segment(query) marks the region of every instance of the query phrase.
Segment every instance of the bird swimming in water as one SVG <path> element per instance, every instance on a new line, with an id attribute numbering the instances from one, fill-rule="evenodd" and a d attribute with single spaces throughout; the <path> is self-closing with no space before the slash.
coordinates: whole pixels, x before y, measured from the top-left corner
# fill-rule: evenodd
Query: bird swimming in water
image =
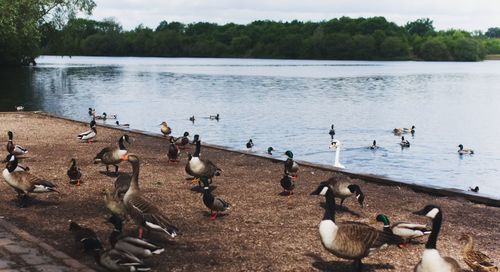
<path id="1" fill-rule="evenodd" d="M 334 139 L 335 131 L 334 126 L 332 123 L 331 128 L 329 132 L 329 136 L 330 134 L 332 141 Z"/>
<path id="2" fill-rule="evenodd" d="M 375 150 L 379 148 L 380 147 L 376 145 L 376 139 L 375 141 L 374 139 L 372 144 L 369 148 L 373 150 Z"/>
<path id="3" fill-rule="evenodd" d="M 250 151 L 251 151 L 253 146 L 254 146 L 254 144 L 251 138 L 246 144 L 246 148 Z"/>
<path id="4" fill-rule="evenodd" d="M 464 149 L 464 146 L 461 144 L 458 145 L 459 149 L 458 151 L 459 155 L 470 154 L 470 155 L 474 154 L 474 151 L 471 149 Z"/>
<path id="5" fill-rule="evenodd" d="M 210 114 L 209 119 L 214 120 L 220 121 L 219 120 L 220 116 L 218 112 L 216 115 L 211 115 Z"/>
<path id="6" fill-rule="evenodd" d="M 406 147 L 410 147 L 410 142 L 403 137 L 405 136 L 402 136 L 400 144 L 402 148 Z"/>
<path id="7" fill-rule="evenodd" d="M 195 116 L 194 115 L 190 117 L 189 120 L 190 121 L 193 123 L 195 122 Z"/>
<path id="8" fill-rule="evenodd" d="M 114 123 L 118 126 L 123 127 L 128 127 L 126 128 L 130 127 L 130 124 L 120 124 L 118 120 Z"/>

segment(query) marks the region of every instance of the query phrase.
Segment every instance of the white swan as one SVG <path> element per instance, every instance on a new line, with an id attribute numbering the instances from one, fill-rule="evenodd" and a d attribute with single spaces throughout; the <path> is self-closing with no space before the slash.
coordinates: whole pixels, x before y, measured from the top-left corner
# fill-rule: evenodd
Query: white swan
<path id="1" fill-rule="evenodd" d="M 334 140 L 330 143 L 332 144 L 328 147 L 331 149 L 335 149 L 336 151 L 335 156 L 334 167 L 340 168 L 344 169 L 345 167 L 339 162 L 340 152 L 340 148 L 341 144 L 339 140 Z"/>

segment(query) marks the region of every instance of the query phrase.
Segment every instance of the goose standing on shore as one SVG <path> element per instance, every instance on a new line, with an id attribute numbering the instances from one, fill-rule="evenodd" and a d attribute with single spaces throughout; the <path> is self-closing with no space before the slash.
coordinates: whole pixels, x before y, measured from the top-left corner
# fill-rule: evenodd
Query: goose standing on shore
<path id="1" fill-rule="evenodd" d="M 399 244 L 400 238 L 392 234 L 380 231 L 368 225 L 357 222 L 349 222 L 335 223 L 335 203 L 333 191 L 330 185 L 321 184 L 311 195 L 318 195 L 325 196 L 326 206 L 324 216 L 319 225 L 319 234 L 324 248 L 334 255 L 340 258 L 354 260 L 354 264 L 356 271 L 362 271 L 362 259 L 374 250 L 389 244 Z"/>
<path id="2" fill-rule="evenodd" d="M 160 130 L 164 137 L 166 137 L 170 135 L 172 131 L 170 127 L 168 125 L 166 121 L 164 121 L 159 125 L 161 126 Z"/>
<path id="3" fill-rule="evenodd" d="M 90 128 L 91 129 L 80 134 L 76 137 L 83 141 L 88 141 L 86 142 L 91 143 L 95 138 L 97 134 L 96 125 L 96 124 L 95 120 L 91 120 L 89 124 Z"/>
<path id="4" fill-rule="evenodd" d="M 343 208 L 343 203 L 345 199 L 354 195 L 356 198 L 360 206 L 363 207 L 365 197 L 359 185 L 355 184 L 352 179 L 348 178 L 343 178 L 339 179 L 338 177 L 332 177 L 328 180 L 320 182 L 320 186 L 329 186 L 333 193 L 334 197 L 341 199 L 340 203 L 340 207 Z"/>
<path id="5" fill-rule="evenodd" d="M 26 202 L 29 197 L 29 193 L 38 193 L 55 192 L 59 193 L 56 189 L 56 185 L 50 181 L 40 178 L 28 172 L 22 171 L 14 171 L 17 167 L 17 160 L 13 154 L 10 159 L 7 163 L 5 168 L 2 173 L 2 175 L 7 184 L 11 186 L 17 192 L 18 196 L 19 206 L 24 207 L 26 206 Z"/>
<path id="6" fill-rule="evenodd" d="M 230 204 L 221 198 L 217 197 L 214 197 L 211 192 L 211 190 L 209 186 L 209 181 L 207 177 L 201 177 L 201 180 L 204 186 L 203 201 L 206 207 L 210 209 L 211 216 L 210 219 L 214 221 L 217 217 L 219 212 L 223 212 L 229 209 L 230 209 Z"/>
<path id="7" fill-rule="evenodd" d="M 459 147 L 458 154 L 461 155 L 470 154 L 474 154 L 474 151 L 471 149 L 464 149 L 464 146 L 461 144 L 459 144 L 458 147 Z"/>
<path id="8" fill-rule="evenodd" d="M 17 165 L 17 166 L 14 170 L 14 172 L 24 171 L 28 171 L 31 169 L 27 166 L 26 166 L 19 164 L 17 159 L 14 155 L 10 154 L 8 154 L 4 160 L 3 159 L 2 163 L 6 163 L 10 161 L 12 159 Z"/>
<path id="9" fill-rule="evenodd" d="M 432 205 L 428 205 L 421 210 L 414 212 L 414 214 L 420 215 L 428 217 L 432 219 L 432 231 L 425 246 L 425 249 L 423 253 L 420 261 L 415 267 L 414 272 L 457 272 L 462 271 L 457 261 L 450 257 L 441 257 L 440 253 L 436 248 L 437 240 L 440 230 L 442 222 L 443 216 L 441 209 L 437 206 Z"/>
<path id="10" fill-rule="evenodd" d="M 292 151 L 288 150 L 283 154 L 287 156 L 287 160 L 284 163 L 284 173 L 288 175 L 290 175 L 294 178 L 296 178 L 298 177 L 299 165 L 293 158 L 294 155 L 293 155 Z"/>
<path id="11" fill-rule="evenodd" d="M 194 183 L 198 182 L 200 186 L 202 181 L 198 180 L 202 177 L 207 177 L 210 181 L 215 176 L 219 176 L 222 170 L 209 160 L 203 160 L 200 158 L 201 146 L 201 142 L 198 140 L 196 143 L 196 148 L 194 153 L 191 157 L 191 154 L 188 154 L 188 161 L 185 167 L 186 173 L 194 177 L 193 182 Z"/>
<path id="12" fill-rule="evenodd" d="M 410 142 L 403 137 L 405 136 L 402 136 L 401 140 L 400 145 L 402 148 L 409 147 L 410 147 Z"/>
<path id="13" fill-rule="evenodd" d="M 344 169 L 345 167 L 340 162 L 340 152 L 341 142 L 338 140 L 334 140 L 330 143 L 332 144 L 328 147 L 331 149 L 335 149 L 335 154 L 334 167 L 340 168 Z"/>
<path id="14" fill-rule="evenodd" d="M 6 147 L 8 153 L 13 155 L 18 156 L 23 155 L 28 153 L 28 150 L 19 145 L 14 144 L 13 141 L 13 133 L 12 131 L 8 131 L 8 141 Z"/>
<path id="15" fill-rule="evenodd" d="M 495 266 L 493 260 L 482 252 L 474 250 L 474 241 L 473 237 L 469 234 L 463 234 L 460 239 L 460 241 L 465 241 L 466 243 L 463 250 L 463 259 L 466 264 L 474 271 L 481 272 L 497 272 L 499 268 Z"/>
<path id="16" fill-rule="evenodd" d="M 103 163 L 106 167 L 106 173 L 109 173 L 109 165 L 115 166 L 115 174 L 118 175 L 118 169 L 119 169 L 118 165 L 121 161 L 121 157 L 127 154 L 127 150 L 125 146 L 124 142 L 130 143 L 129 138 L 130 137 L 126 134 L 119 138 L 118 143 L 119 147 L 106 147 L 97 154 L 94 159 L 94 164 Z"/>
<path id="17" fill-rule="evenodd" d="M 154 205 L 141 195 L 139 187 L 139 177 L 140 165 L 139 158 L 134 154 L 125 154 L 122 159 L 131 163 L 133 171 L 130 185 L 124 196 L 123 201 L 124 205 L 129 216 L 132 218 L 139 228 L 139 238 L 142 238 L 143 234 L 143 227 L 149 230 L 163 232 L 173 237 L 177 236 L 179 231 L 162 211 L 161 211 Z"/>
<path id="18" fill-rule="evenodd" d="M 82 173 L 81 172 L 80 168 L 76 165 L 76 159 L 72 158 L 71 161 L 71 165 L 69 169 L 67 171 L 67 176 L 68 176 L 70 180 L 69 183 L 71 184 L 75 184 L 76 186 L 80 186 Z"/>
<path id="19" fill-rule="evenodd" d="M 376 221 L 381 222 L 384 224 L 383 230 L 394 234 L 402 238 L 403 242 L 399 247 L 404 247 L 411 239 L 424 236 L 430 234 L 431 230 L 426 225 L 404 222 L 398 222 L 391 225 L 389 219 L 386 215 L 382 214 L 378 214 L 376 217 Z"/>

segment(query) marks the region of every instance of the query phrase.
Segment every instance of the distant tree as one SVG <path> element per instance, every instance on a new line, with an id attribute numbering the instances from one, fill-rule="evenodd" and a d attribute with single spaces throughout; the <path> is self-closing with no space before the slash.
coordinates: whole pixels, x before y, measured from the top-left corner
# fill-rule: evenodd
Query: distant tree
<path id="1" fill-rule="evenodd" d="M 488 28 L 487 33 L 486 31 L 485 36 L 489 37 L 490 38 L 500 38 L 500 28 L 498 27 L 491 27 L 493 28 Z"/>
<path id="2" fill-rule="evenodd" d="M 405 28 L 408 32 L 411 35 L 416 34 L 422 36 L 423 36 L 434 33 L 433 21 L 428 18 L 422 18 L 421 19 L 417 19 L 417 20 L 412 22 L 408 22 L 405 26 Z"/>
<path id="3" fill-rule="evenodd" d="M 451 51 L 453 56 L 454 60 L 459 61 L 475 61 L 483 59 L 485 54 L 485 49 L 483 45 L 477 41 L 471 38 L 462 37 L 458 39 L 453 42 L 453 46 Z"/>
<path id="4" fill-rule="evenodd" d="M 447 47 L 445 43 L 440 40 L 435 38 L 431 38 L 423 43 L 420 48 L 420 52 L 419 56 L 424 60 L 429 61 L 446 61 L 451 60 L 451 57 Z"/>
<path id="5" fill-rule="evenodd" d="M 380 47 L 380 52 L 382 56 L 383 57 L 389 59 L 408 59 L 409 57 L 409 46 L 406 41 L 398 37 L 387 37 L 383 42 Z"/>

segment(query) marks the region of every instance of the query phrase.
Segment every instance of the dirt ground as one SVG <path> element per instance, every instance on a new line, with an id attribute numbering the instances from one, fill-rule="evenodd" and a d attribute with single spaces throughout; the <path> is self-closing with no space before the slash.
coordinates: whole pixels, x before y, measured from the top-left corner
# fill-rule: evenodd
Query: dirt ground
<path id="1" fill-rule="evenodd" d="M 210 159 L 223 169 L 222 175 L 214 179 L 214 195 L 220 196 L 233 205 L 230 213 L 213 221 L 209 219 L 209 212 L 203 204 L 201 195 L 187 178 L 184 169 L 189 149 L 183 150 L 180 164 L 168 163 L 166 156 L 168 143 L 166 139 L 133 133 L 129 133 L 133 140 L 128 152 L 138 154 L 141 160 L 140 184 L 142 193 L 161 208 L 181 230 L 182 235 L 166 241 L 166 252 L 149 260 L 156 271 L 352 271 L 351 261 L 337 258 L 323 248 L 319 239 L 318 225 L 323 215 L 324 198 L 310 195 L 319 182 L 340 174 L 309 167 L 301 167 L 295 193 L 292 197 L 280 196 L 282 189 L 279 183 L 283 170 L 283 164 L 248 155 L 202 147 L 202 157 Z M 123 131 L 98 126 L 97 142 L 90 144 L 78 142 L 75 135 L 88 129 L 88 125 L 30 113 L 0 113 L 0 143 L 7 143 L 7 130 L 14 131 L 14 142 L 29 149 L 29 154 L 20 162 L 29 166 L 32 173 L 55 182 L 62 194 L 36 194 L 27 208 L 17 208 L 15 191 L 4 182 L 0 184 L 0 215 L 16 225 L 93 268 L 98 268 L 92 257 L 82 254 L 76 246 L 68 229 L 68 219 L 93 228 L 108 248 L 108 237 L 112 227 L 104 221 L 109 215 L 103 203 L 101 192 L 104 187 L 112 190 L 115 178 L 101 173 L 106 167 L 93 164 L 93 157 L 105 146 L 115 146 Z M 352 197 L 343 203 L 350 209 L 336 213 L 338 222 L 351 220 L 368 223 L 379 213 L 386 213 L 392 222 L 405 220 L 430 224 L 429 219 L 410 214 L 430 203 L 442 206 L 444 219 L 437 247 L 442 254 L 457 259 L 463 268 L 467 268 L 461 257 L 462 244 L 458 240 L 462 233 L 471 232 L 476 240 L 476 247 L 500 263 L 500 209 L 472 203 L 461 198 L 437 197 L 394 186 L 384 186 L 357 180 L 366 196 L 364 208 L 360 208 Z M 373 254 L 363 260 L 367 271 L 412 271 L 423 251 L 425 239 L 404 249 L 390 247 Z M 69 184 L 66 174 L 71 158 L 75 158 L 83 172 L 83 184 L 79 187 Z M 122 161 L 119 172 L 131 172 L 130 164 Z M 0 152 L 3 160 L 7 153 L 3 146 Z M 133 230 L 133 223 L 128 223 L 126 228 Z M 372 224 L 379 229 L 381 224 Z"/>

